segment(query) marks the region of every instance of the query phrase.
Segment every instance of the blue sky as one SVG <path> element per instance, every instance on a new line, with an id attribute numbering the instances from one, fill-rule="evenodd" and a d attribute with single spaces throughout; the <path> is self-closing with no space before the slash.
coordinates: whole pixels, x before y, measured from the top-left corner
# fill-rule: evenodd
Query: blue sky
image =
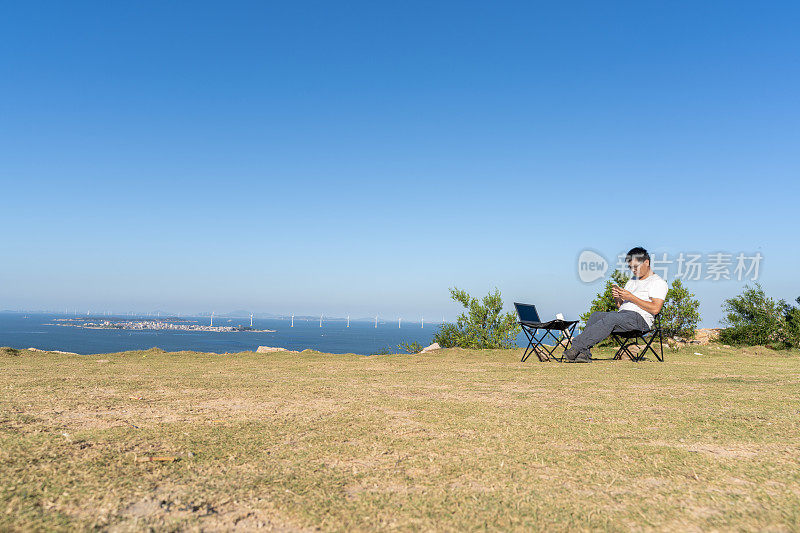
<path id="1" fill-rule="evenodd" d="M 0 7 L 0 178 L 3 192 L 0 308 L 207 311 L 236 310 L 442 318 L 458 314 L 446 290 L 453 285 L 481 295 L 498 286 L 507 301 L 536 301 L 544 315 L 581 313 L 599 287 L 578 281 L 575 258 L 587 247 L 611 256 L 639 244 L 655 252 L 761 252 L 761 281 L 770 295 L 793 300 L 797 295 L 800 110 L 800 7 L 791 2 L 640 3 L 418 2 L 219 2 L 30 2 Z M 743 281 L 687 282 L 701 300 L 705 325 L 718 322 L 722 300 L 741 291 Z"/>

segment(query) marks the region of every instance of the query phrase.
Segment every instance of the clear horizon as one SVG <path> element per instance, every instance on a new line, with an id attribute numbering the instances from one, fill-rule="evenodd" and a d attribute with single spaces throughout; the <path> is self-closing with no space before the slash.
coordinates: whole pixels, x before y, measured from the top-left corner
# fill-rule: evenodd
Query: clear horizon
<path id="1" fill-rule="evenodd" d="M 89 310 L 89 313 L 78 312 L 67 310 L 41 309 L 1 309 L 0 313 L 19 314 L 41 314 L 59 316 L 66 316 L 97 319 L 110 318 L 119 318 L 123 319 L 127 317 L 142 318 L 209 318 L 211 312 L 183 313 L 164 311 L 95 311 Z M 418 324 L 422 323 L 424 318 L 424 324 L 442 324 L 441 316 L 438 320 L 421 317 L 404 317 L 385 315 L 378 315 L 378 323 L 395 323 L 401 318 L 403 323 Z M 282 314 L 266 312 L 253 311 L 253 317 L 260 319 L 290 319 L 293 315 L 294 319 L 312 319 L 316 320 L 320 319 L 320 314 Z M 227 318 L 239 318 L 244 319 L 248 318 L 249 314 L 238 313 L 234 311 L 214 313 L 214 317 Z M 373 322 L 375 317 L 349 315 L 350 322 Z M 322 314 L 324 321 L 344 321 L 348 320 L 348 315 L 338 316 Z M 444 322 L 450 322 L 446 317 Z"/>
<path id="2" fill-rule="evenodd" d="M 760 280 L 768 296 L 793 302 L 800 290 L 791 269 L 800 263 L 795 219 L 800 191 L 800 37 L 796 29 L 800 6 L 791 2 L 657 5 L 580 2 L 541 7 L 527 3 L 279 4 L 244 2 L 229 6 L 200 1 L 186 7 L 176 4 L 42 3 L 4 6 L 1 30 L 0 170 L 5 200 L 1 213 L 4 259 L 0 264 L 0 309 L 167 310 L 176 314 L 246 309 L 278 314 L 454 318 L 461 312 L 447 288 L 457 286 L 480 298 L 497 286 L 509 311 L 514 301 L 535 303 L 543 316 L 582 314 L 602 285 L 581 283 L 575 263 L 582 250 L 595 249 L 609 258 L 639 244 L 654 253 L 762 253 Z M 701 302 L 702 326 L 718 325 L 723 301 L 743 291 L 745 280 L 686 282 Z"/>

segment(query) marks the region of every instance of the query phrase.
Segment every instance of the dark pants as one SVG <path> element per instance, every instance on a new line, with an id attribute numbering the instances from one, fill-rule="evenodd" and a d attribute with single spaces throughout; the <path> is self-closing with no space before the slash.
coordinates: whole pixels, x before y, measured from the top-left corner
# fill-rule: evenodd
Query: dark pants
<path id="1" fill-rule="evenodd" d="M 624 311 L 600 312 L 594 312 L 588 319 L 585 327 L 579 335 L 575 336 L 572 342 L 572 348 L 577 352 L 582 352 L 590 354 L 590 348 L 609 336 L 614 328 L 618 331 L 639 331 L 646 332 L 650 329 L 642 316 L 635 311 L 623 310 Z"/>

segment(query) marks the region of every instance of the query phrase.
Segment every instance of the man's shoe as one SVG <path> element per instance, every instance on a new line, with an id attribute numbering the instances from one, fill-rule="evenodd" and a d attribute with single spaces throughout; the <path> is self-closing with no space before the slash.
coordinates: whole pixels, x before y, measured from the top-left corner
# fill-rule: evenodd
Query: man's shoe
<path id="1" fill-rule="evenodd" d="M 571 362 L 578 363 L 590 363 L 591 359 L 588 353 L 584 352 L 580 352 Z"/>
<path id="2" fill-rule="evenodd" d="M 568 362 L 574 362 L 575 358 L 578 356 L 579 352 L 575 349 L 571 347 L 570 347 L 563 352 L 563 358 Z"/>

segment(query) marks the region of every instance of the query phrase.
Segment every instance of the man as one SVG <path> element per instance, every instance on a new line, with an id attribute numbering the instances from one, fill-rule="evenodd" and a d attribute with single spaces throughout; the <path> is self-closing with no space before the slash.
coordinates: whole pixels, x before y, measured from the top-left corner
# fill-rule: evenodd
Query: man
<path id="1" fill-rule="evenodd" d="M 659 313 L 664 303 L 668 290 L 668 284 L 650 269 L 650 256 L 644 248 L 637 247 L 630 250 L 626 256 L 626 262 L 633 275 L 623 288 L 614 285 L 612 292 L 618 311 L 606 312 L 595 312 L 590 315 L 582 332 L 573 339 L 572 346 L 564 352 L 565 359 L 570 362 L 591 362 L 590 348 L 609 336 L 615 327 L 620 331 L 639 331 L 646 332 L 651 329 L 655 315 Z"/>

